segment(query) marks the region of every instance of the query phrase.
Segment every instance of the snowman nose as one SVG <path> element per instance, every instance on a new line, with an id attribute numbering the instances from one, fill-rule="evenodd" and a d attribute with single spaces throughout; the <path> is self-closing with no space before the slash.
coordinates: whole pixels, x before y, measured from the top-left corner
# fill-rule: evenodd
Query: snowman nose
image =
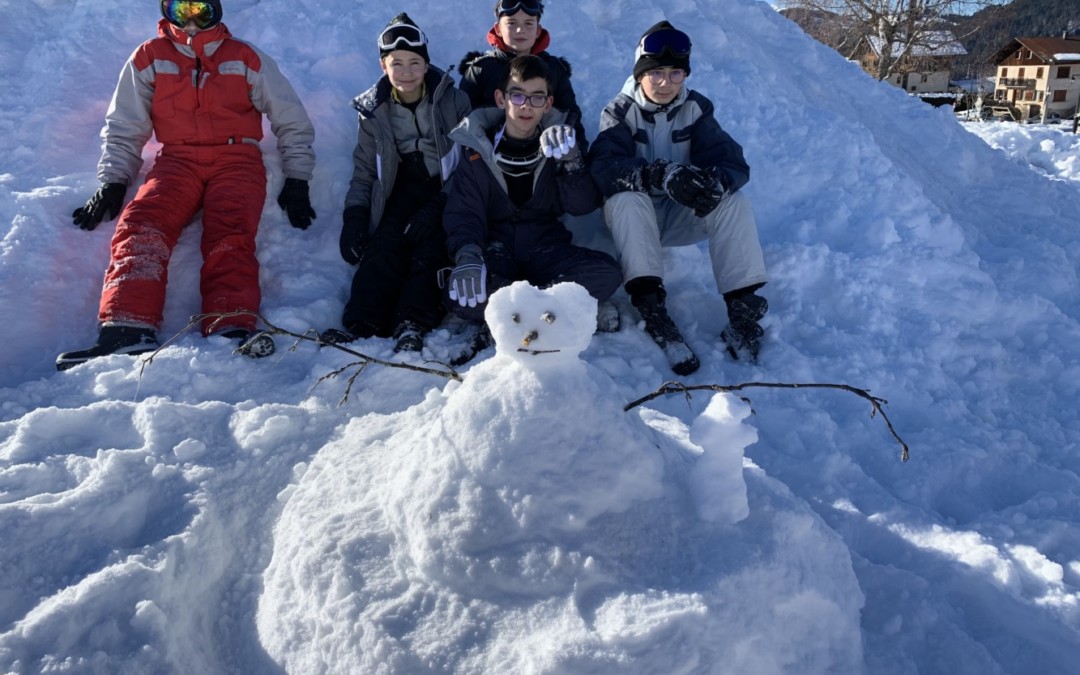
<path id="1" fill-rule="evenodd" d="M 523 347 L 528 347 L 532 342 L 538 338 L 538 332 L 535 330 L 531 331 L 523 338 L 522 343 Z"/>

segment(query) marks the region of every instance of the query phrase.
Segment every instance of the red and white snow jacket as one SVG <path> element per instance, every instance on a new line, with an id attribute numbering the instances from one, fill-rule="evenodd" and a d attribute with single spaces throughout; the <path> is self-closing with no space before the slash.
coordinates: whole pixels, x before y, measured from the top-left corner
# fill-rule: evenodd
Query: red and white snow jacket
<path id="1" fill-rule="evenodd" d="M 164 145 L 210 146 L 243 143 L 258 144 L 262 137 L 262 115 L 266 114 L 282 157 L 285 177 L 310 180 L 314 166 L 314 128 L 296 92 L 272 60 L 247 42 L 233 38 L 224 23 L 191 36 L 162 18 L 158 25 L 159 36 L 140 45 L 125 64 L 108 110 L 102 131 L 103 153 L 97 170 L 101 182 L 130 184 L 142 167 L 142 149 L 152 134 Z"/>

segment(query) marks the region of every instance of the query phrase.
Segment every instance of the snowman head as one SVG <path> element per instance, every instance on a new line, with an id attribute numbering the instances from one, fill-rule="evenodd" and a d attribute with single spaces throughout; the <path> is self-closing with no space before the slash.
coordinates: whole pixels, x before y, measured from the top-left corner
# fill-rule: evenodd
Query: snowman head
<path id="1" fill-rule="evenodd" d="M 535 366 L 541 361 L 578 360 L 579 354 L 587 348 L 596 329 L 597 302 L 582 286 L 571 282 L 563 282 L 544 289 L 539 289 L 522 280 L 497 291 L 490 297 L 485 313 L 485 318 L 495 340 L 497 355 L 510 357 L 528 366 Z"/>

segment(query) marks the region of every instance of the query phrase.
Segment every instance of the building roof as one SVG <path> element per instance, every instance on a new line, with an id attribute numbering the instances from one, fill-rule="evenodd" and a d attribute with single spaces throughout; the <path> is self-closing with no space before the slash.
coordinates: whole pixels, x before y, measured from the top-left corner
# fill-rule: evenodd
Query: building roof
<path id="1" fill-rule="evenodd" d="M 996 65 L 1013 55 L 1021 48 L 1030 50 L 1034 57 L 1047 64 L 1073 63 L 1080 63 L 1080 38 L 1076 37 L 1065 38 L 1043 37 L 1020 37 L 1012 40 L 1004 47 L 996 52 L 992 58 L 992 62 Z"/>
<path id="2" fill-rule="evenodd" d="M 910 47 L 909 56 L 914 58 L 931 57 L 949 57 L 967 54 L 966 50 L 950 31 L 932 31 L 926 33 Z M 883 42 L 878 36 L 868 36 L 866 39 L 870 47 L 875 53 L 881 55 Z M 893 57 L 898 57 L 904 52 L 904 43 L 902 38 L 893 42 L 889 51 Z"/>

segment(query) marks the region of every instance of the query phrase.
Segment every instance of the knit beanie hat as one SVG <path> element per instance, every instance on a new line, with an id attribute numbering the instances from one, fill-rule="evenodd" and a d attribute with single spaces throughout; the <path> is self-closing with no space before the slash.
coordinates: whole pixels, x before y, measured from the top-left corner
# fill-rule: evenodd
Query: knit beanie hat
<path id="1" fill-rule="evenodd" d="M 633 69 L 633 76 L 637 81 L 648 71 L 667 66 L 684 70 L 688 76 L 690 72 L 690 54 L 691 42 L 689 37 L 666 20 L 657 23 L 644 32 L 635 51 L 636 60 Z"/>
<path id="2" fill-rule="evenodd" d="M 411 51 L 421 56 L 426 63 L 430 63 L 426 36 L 407 14 L 403 12 L 393 18 L 379 35 L 378 42 L 380 58 L 384 57 L 391 52 L 397 50 Z"/>

